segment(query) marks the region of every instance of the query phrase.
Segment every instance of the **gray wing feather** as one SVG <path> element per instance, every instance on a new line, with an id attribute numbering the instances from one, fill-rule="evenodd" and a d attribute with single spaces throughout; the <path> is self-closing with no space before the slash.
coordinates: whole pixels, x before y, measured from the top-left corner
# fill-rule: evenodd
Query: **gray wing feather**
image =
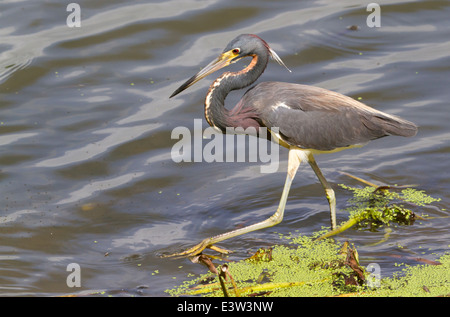
<path id="1" fill-rule="evenodd" d="M 261 123 L 269 128 L 278 127 L 280 134 L 285 142 L 302 148 L 328 151 L 338 148 L 363 144 L 371 140 L 389 135 L 414 136 L 418 128 L 413 123 L 371 108 L 347 96 L 318 87 L 278 82 L 264 82 L 250 89 L 244 96 L 244 104 L 248 107 L 252 107 L 258 112 Z"/>

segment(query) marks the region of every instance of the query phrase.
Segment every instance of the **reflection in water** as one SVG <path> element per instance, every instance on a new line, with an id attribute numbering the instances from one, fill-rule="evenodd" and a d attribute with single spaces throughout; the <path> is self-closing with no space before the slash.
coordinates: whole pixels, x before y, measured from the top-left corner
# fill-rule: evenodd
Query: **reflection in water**
<path id="1" fill-rule="evenodd" d="M 67 165 L 80 162 L 91 159 L 108 151 L 112 147 L 114 147 L 140 137 L 144 134 L 154 130 L 157 125 L 148 124 L 143 126 L 123 127 L 110 128 L 96 131 L 92 134 L 99 135 L 108 135 L 105 138 L 83 146 L 81 148 L 68 150 L 61 156 L 36 163 L 36 167 L 55 167 Z"/>
<path id="2" fill-rule="evenodd" d="M 80 201 L 89 197 L 100 191 L 105 191 L 109 189 L 121 186 L 128 183 L 134 179 L 144 175 L 144 173 L 135 173 L 131 174 L 127 174 L 114 178 L 90 183 L 77 190 L 70 193 L 70 197 L 59 201 L 55 204 L 61 205 Z"/>

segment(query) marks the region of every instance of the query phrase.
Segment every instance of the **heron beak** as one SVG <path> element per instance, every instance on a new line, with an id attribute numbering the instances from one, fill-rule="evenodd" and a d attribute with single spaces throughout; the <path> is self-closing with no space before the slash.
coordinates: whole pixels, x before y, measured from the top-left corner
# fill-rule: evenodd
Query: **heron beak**
<path id="1" fill-rule="evenodd" d="M 176 90 L 174 92 L 169 98 L 171 98 L 188 88 L 205 77 L 222 68 L 227 66 L 237 60 L 232 61 L 237 56 L 231 51 L 227 51 L 219 56 L 218 58 L 214 60 L 206 66 L 195 75 L 188 80 L 183 84 Z"/>

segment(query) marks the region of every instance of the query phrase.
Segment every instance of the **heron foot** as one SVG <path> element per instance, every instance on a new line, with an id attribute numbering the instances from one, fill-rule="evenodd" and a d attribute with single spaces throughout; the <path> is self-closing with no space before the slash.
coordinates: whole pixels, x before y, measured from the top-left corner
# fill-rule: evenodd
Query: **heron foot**
<path id="1" fill-rule="evenodd" d="M 207 248 L 222 254 L 228 254 L 232 252 L 232 251 L 210 244 L 211 243 L 210 239 L 205 239 L 200 243 L 182 252 L 170 254 L 168 255 L 162 255 L 163 258 L 172 257 L 190 257 L 198 255 L 202 253 Z"/>

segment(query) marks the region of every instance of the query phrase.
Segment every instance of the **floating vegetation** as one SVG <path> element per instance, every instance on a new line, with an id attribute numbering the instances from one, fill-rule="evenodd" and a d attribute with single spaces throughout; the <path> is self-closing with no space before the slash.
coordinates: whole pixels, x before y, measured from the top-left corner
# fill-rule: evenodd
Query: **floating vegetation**
<path id="1" fill-rule="evenodd" d="M 448 273 L 450 269 L 450 254 L 444 255 L 437 261 L 430 262 L 432 265 L 407 266 L 398 274 L 391 278 L 378 278 L 377 284 L 370 283 L 372 272 L 360 265 L 356 249 L 347 242 L 340 244 L 327 238 L 316 242 L 313 238 L 301 236 L 287 238 L 287 245 L 278 245 L 268 249 L 262 249 L 248 259 L 215 266 L 207 256 L 203 255 L 199 256 L 200 260 L 210 268 L 210 272 L 194 279 L 186 281 L 178 287 L 165 291 L 171 296 L 200 296 L 265 297 L 274 296 L 278 297 L 321 296 L 445 296 L 450 295 L 450 282 Z"/>
<path id="2" fill-rule="evenodd" d="M 202 262 L 210 268 L 210 273 L 201 276 L 191 281 L 187 281 L 178 288 L 166 291 L 173 296 L 182 295 L 233 296 L 322 296 L 338 295 L 343 292 L 353 291 L 353 285 L 359 285 L 364 279 L 364 275 L 359 274 L 364 271 L 359 267 L 355 258 L 353 249 L 347 246 L 345 248 L 328 239 L 315 243 L 312 238 L 300 236 L 288 238 L 287 245 L 279 245 L 269 249 L 262 249 L 250 258 L 237 262 L 232 262 L 215 267 L 210 259 L 204 255 L 199 256 Z M 357 266 L 358 274 L 354 273 Z"/>
<path id="3" fill-rule="evenodd" d="M 348 202 L 350 207 L 345 210 L 349 213 L 349 220 L 340 225 L 339 227 L 323 235 L 319 239 L 326 238 L 342 232 L 354 226 L 360 229 L 367 229 L 374 231 L 383 226 L 388 226 L 392 224 L 405 225 L 412 225 L 416 219 L 426 220 L 427 219 L 413 212 L 412 208 L 425 206 L 434 202 L 440 201 L 440 198 L 434 198 L 426 194 L 424 191 L 404 186 L 377 186 L 366 181 L 357 178 L 347 173 L 347 175 L 370 185 L 365 187 L 353 187 L 341 184 L 341 187 L 352 192 L 353 196 Z"/>
<path id="4" fill-rule="evenodd" d="M 244 260 L 218 265 L 214 264 L 212 258 L 202 254 L 191 259 L 195 262 L 205 264 L 209 272 L 165 292 L 173 296 L 245 296 L 249 297 L 262 296 L 372 296 L 450 296 L 450 254 L 445 254 L 436 261 L 419 258 L 412 259 L 427 265 L 410 266 L 406 265 L 392 277 L 382 278 L 374 273 L 377 263 L 366 263 L 367 267 L 360 265 L 356 248 L 348 242 L 338 242 L 330 237 L 353 227 L 371 232 L 383 228 L 385 234 L 383 240 L 376 244 L 385 242 L 389 237 L 393 225 L 412 225 L 416 219 L 426 219 L 412 211 L 440 200 L 428 195 L 423 191 L 404 186 L 378 186 L 348 174 L 369 186 L 363 187 L 353 187 L 341 184 L 341 187 L 352 192 L 353 196 L 349 201 L 349 206 L 346 210 L 349 214 L 349 219 L 336 229 L 330 232 L 322 231 L 309 236 L 280 236 L 287 243 L 258 251 L 252 256 Z"/>

